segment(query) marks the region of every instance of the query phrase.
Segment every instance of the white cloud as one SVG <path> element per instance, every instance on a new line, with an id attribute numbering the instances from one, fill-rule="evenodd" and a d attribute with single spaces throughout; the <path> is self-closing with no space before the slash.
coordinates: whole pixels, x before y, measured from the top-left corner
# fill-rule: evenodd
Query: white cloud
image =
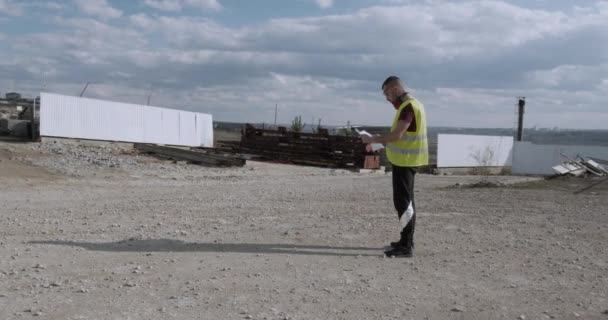
<path id="1" fill-rule="evenodd" d="M 63 4 L 62 4 L 55 2 L 50 1 L 43 4 L 41 4 L 41 6 L 49 9 L 55 9 L 57 10 L 62 9 L 66 6 Z"/>
<path id="2" fill-rule="evenodd" d="M 102 19 L 108 19 L 117 18 L 123 15 L 121 11 L 112 7 L 108 0 L 74 0 L 74 2 L 79 9 L 85 14 L 101 18 Z"/>
<path id="3" fill-rule="evenodd" d="M 232 48 L 238 46 L 239 42 L 239 31 L 225 27 L 211 20 L 186 17 L 162 17 L 152 18 L 144 14 L 138 14 L 130 17 L 132 23 L 137 27 L 147 32 L 159 32 L 165 36 L 166 40 L 183 48 L 202 48 L 206 49 L 223 48 Z"/>
<path id="4" fill-rule="evenodd" d="M 315 0 L 315 1 L 320 8 L 324 9 L 332 7 L 334 5 L 334 1 L 332 0 Z"/>
<path id="5" fill-rule="evenodd" d="M 530 84 L 536 87 L 551 88 L 576 88 L 580 86 L 586 86 L 587 88 L 591 88 L 595 86 L 601 86 L 608 72 L 608 63 L 601 65 L 594 65 L 590 66 L 582 65 L 561 65 L 551 69 L 545 70 L 537 70 L 526 73 L 526 78 Z"/>
<path id="6" fill-rule="evenodd" d="M 348 120 L 354 123 L 390 124 L 393 110 L 384 100 L 379 90 L 380 83 L 389 74 L 401 75 L 427 107 L 430 125 L 510 127 L 514 124 L 515 96 L 528 96 L 527 119 L 532 123 L 549 127 L 573 124 L 566 117 L 579 118 L 579 113 L 594 117 L 576 124 L 592 128 L 608 122 L 608 116 L 602 108 L 608 105 L 608 32 L 608 1 L 596 5 L 559 11 L 531 9 L 503 1 L 407 1 L 399 5 L 370 7 L 346 14 L 313 17 L 276 19 L 234 27 L 215 20 L 172 13 L 168 15 L 139 13 L 120 19 L 100 21 L 91 18 L 51 19 L 58 27 L 45 32 L 17 37 L 0 54 L 0 79 L 12 77 L 33 87 L 41 73 L 46 73 L 58 92 L 69 93 L 82 82 L 95 81 L 99 88 L 90 92 L 98 97 L 142 103 L 150 84 L 155 88 L 154 104 L 213 113 L 216 119 L 238 121 L 268 121 L 273 118 L 274 104 L 279 103 L 279 117 L 284 123 L 300 113 L 306 121 L 313 117 L 322 117 L 325 124 L 344 124 Z M 155 0 L 150 2 L 176 12 L 195 5 L 187 1 Z M 31 52 L 33 45 L 41 50 Z M 416 19 L 403 19 L 414 14 Z M 88 13 L 107 18 L 111 16 Z"/>
<path id="7" fill-rule="evenodd" d="M 52 1 L 47 1 L 49 2 L 35 2 L 25 3 L 23 4 L 29 7 L 35 7 L 39 8 L 57 10 L 63 9 L 67 6 L 64 4 Z"/>
<path id="8" fill-rule="evenodd" d="M 149 17 L 149 16 L 144 13 L 139 13 L 137 14 L 131 15 L 129 18 L 132 24 L 137 27 L 144 30 L 149 31 L 155 31 L 157 21 L 156 20 Z"/>
<path id="9" fill-rule="evenodd" d="M 92 19 L 78 18 L 69 19 L 55 18 L 54 21 L 57 25 L 73 31 L 67 34 L 49 32 L 22 36 L 15 41 L 14 48 L 28 53 L 30 47 L 45 47 L 45 52 L 39 56 L 63 62 L 60 68 L 66 70 L 76 70 L 80 67 L 95 65 L 111 66 L 125 60 L 125 52 L 146 47 L 147 43 L 141 34 L 134 30 L 125 29 Z M 37 55 L 25 55 L 23 59 L 34 59 Z M 29 64 L 36 64 L 35 60 Z"/>
<path id="10" fill-rule="evenodd" d="M 10 0 L 0 0 L 0 14 L 4 14 L 12 16 L 21 16 L 23 13 L 22 5 L 21 3 Z"/>
<path id="11" fill-rule="evenodd" d="M 144 4 L 151 7 L 159 10 L 168 11 L 178 12 L 184 9 L 189 7 L 193 8 L 197 8 L 207 10 L 220 10 L 222 7 L 218 0 L 144 0 Z"/>

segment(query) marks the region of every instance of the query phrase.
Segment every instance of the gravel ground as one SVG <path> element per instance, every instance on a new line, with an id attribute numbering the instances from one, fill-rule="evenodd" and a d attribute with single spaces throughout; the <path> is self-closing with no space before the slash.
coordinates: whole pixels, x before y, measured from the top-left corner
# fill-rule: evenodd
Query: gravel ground
<path id="1" fill-rule="evenodd" d="M 383 174 L 359 174 L 345 171 L 250 162 L 244 168 L 220 169 L 162 161 L 115 146 L 89 147 L 64 144 L 20 144 L 0 142 L 0 319 L 304 319 L 608 319 L 607 283 L 608 189 L 605 185 L 575 196 L 571 192 L 589 181 L 574 179 L 521 183 L 528 178 L 492 177 L 488 186 L 481 177 L 419 175 L 417 181 L 418 221 L 415 258 L 383 258 L 384 245 L 398 237 L 398 221 L 392 207 L 390 177 Z"/>

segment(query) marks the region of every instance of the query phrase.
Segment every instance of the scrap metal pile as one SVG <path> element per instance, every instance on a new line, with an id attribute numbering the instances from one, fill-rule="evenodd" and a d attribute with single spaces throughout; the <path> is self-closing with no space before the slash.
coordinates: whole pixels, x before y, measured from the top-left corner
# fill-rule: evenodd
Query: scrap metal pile
<path id="1" fill-rule="evenodd" d="M 241 131 L 241 142 L 232 142 L 220 141 L 218 146 L 220 150 L 242 154 L 253 155 L 256 159 L 298 164 L 337 168 L 368 169 L 380 169 L 380 158 L 379 151 L 372 150 L 371 146 L 362 143 L 359 137 L 349 136 L 329 135 L 327 129 L 320 129 L 318 133 L 307 133 L 287 131 L 286 127 L 279 127 L 278 130 L 258 129 L 249 124 Z"/>
<path id="2" fill-rule="evenodd" d="M 608 167 L 604 167 L 601 163 L 605 163 L 604 160 L 589 158 L 584 158 L 579 156 L 578 159 L 572 159 L 563 154 L 561 155 L 567 160 L 560 164 L 551 168 L 559 175 L 570 175 L 577 176 L 586 175 L 598 176 L 602 177 L 608 175 Z"/>
<path id="3" fill-rule="evenodd" d="M 573 193 L 578 194 L 604 183 L 608 182 L 608 161 L 600 159 L 587 157 L 587 158 L 577 156 L 577 159 L 572 159 L 563 154 L 560 155 L 566 159 L 562 164 L 552 167 L 553 170 L 557 173 L 556 176 L 586 176 L 595 178 L 595 180 L 586 186 L 575 191 Z"/>

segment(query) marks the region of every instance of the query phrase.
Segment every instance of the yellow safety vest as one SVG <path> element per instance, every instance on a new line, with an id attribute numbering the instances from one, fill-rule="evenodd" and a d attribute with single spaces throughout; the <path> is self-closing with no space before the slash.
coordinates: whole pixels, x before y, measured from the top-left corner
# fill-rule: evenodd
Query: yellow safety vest
<path id="1" fill-rule="evenodd" d="M 426 121 L 426 116 L 423 104 L 414 98 L 410 98 L 401 104 L 396 114 L 390 131 L 394 131 L 397 126 L 401 113 L 407 105 L 411 105 L 414 112 L 416 124 L 416 132 L 412 132 L 406 131 L 400 140 L 386 144 L 386 151 L 388 159 L 393 165 L 405 167 L 417 167 L 427 165 L 429 160 Z"/>

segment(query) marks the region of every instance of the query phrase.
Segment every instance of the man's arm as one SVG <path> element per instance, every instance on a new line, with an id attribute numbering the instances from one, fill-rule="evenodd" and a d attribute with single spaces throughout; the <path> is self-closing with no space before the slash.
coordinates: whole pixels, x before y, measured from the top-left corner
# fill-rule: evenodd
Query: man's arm
<path id="1" fill-rule="evenodd" d="M 390 133 L 386 135 L 371 136 L 362 136 L 363 143 L 380 143 L 384 144 L 400 140 L 410 126 L 412 119 L 407 119 L 398 121 L 396 128 Z"/>

